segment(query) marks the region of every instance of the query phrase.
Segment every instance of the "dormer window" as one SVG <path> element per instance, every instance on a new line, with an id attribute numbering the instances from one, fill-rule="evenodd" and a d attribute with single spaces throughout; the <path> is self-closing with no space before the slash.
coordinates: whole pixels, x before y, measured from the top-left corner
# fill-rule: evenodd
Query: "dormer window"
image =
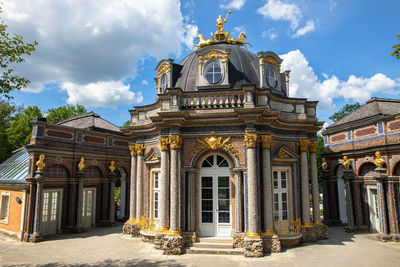
<path id="1" fill-rule="evenodd" d="M 214 61 L 208 63 L 205 68 L 205 77 L 209 84 L 217 84 L 222 78 L 222 69 L 219 63 Z"/>
<path id="2" fill-rule="evenodd" d="M 168 76 L 165 72 L 165 74 L 163 74 L 161 78 L 160 85 L 161 93 L 164 93 L 167 87 L 168 83 Z"/>
<path id="3" fill-rule="evenodd" d="M 270 87 L 275 88 L 277 83 L 277 76 L 275 71 L 272 67 L 268 66 L 266 68 L 266 78 L 267 82 Z"/>

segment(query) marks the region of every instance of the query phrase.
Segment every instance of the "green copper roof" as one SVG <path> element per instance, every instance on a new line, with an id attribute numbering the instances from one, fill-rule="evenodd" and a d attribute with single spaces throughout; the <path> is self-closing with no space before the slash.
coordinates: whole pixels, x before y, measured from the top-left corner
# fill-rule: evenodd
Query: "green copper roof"
<path id="1" fill-rule="evenodd" d="M 16 150 L 14 154 L 0 165 L 0 183 L 25 183 L 27 175 L 28 170 L 29 154 L 24 146 L 20 149 Z"/>

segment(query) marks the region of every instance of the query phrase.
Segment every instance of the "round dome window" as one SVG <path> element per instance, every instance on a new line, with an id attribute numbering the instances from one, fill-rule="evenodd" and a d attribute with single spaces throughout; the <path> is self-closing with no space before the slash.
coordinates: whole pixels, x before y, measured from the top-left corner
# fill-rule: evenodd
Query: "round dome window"
<path id="1" fill-rule="evenodd" d="M 161 82 L 160 87 L 162 92 L 166 92 L 165 91 L 167 87 L 168 82 L 168 78 L 167 74 L 163 74 L 161 78 Z"/>
<path id="2" fill-rule="evenodd" d="M 218 83 L 222 78 L 222 72 L 220 64 L 216 62 L 211 62 L 205 66 L 205 77 L 209 84 L 215 84 Z"/>
<path id="3" fill-rule="evenodd" d="M 268 66 L 266 70 L 266 79 L 269 86 L 273 88 L 275 87 L 277 82 L 277 78 L 276 73 L 274 69 Z"/>

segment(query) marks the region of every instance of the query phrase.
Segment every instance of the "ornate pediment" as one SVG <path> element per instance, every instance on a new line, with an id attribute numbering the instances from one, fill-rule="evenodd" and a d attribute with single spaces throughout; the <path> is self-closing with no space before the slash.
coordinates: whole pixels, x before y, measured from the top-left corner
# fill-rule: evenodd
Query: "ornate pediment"
<path id="1" fill-rule="evenodd" d="M 211 132 L 209 137 L 203 138 L 201 139 L 197 138 L 197 144 L 193 151 L 191 155 L 193 157 L 195 154 L 204 149 L 215 150 L 222 148 L 230 152 L 236 157 L 238 157 L 238 152 L 233 146 L 230 142 L 231 137 L 226 138 L 224 139 L 221 137 L 217 137 L 216 133 L 215 132 Z"/>
<path id="2" fill-rule="evenodd" d="M 295 158 L 297 161 L 297 157 L 296 153 L 295 153 L 287 147 L 283 145 L 282 145 L 275 151 L 274 156 L 277 159 L 290 159 L 294 160 Z"/>

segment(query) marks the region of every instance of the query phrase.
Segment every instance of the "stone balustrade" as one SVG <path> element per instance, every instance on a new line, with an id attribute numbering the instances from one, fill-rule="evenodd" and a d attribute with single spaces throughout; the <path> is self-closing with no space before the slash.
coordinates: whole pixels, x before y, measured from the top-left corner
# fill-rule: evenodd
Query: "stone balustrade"
<path id="1" fill-rule="evenodd" d="M 188 97 L 183 96 L 181 100 L 181 109 L 205 109 L 228 108 L 235 108 L 244 107 L 244 95 L 237 93 L 235 94 L 230 94 L 215 96 L 206 95 L 204 96 L 186 96 Z"/>

